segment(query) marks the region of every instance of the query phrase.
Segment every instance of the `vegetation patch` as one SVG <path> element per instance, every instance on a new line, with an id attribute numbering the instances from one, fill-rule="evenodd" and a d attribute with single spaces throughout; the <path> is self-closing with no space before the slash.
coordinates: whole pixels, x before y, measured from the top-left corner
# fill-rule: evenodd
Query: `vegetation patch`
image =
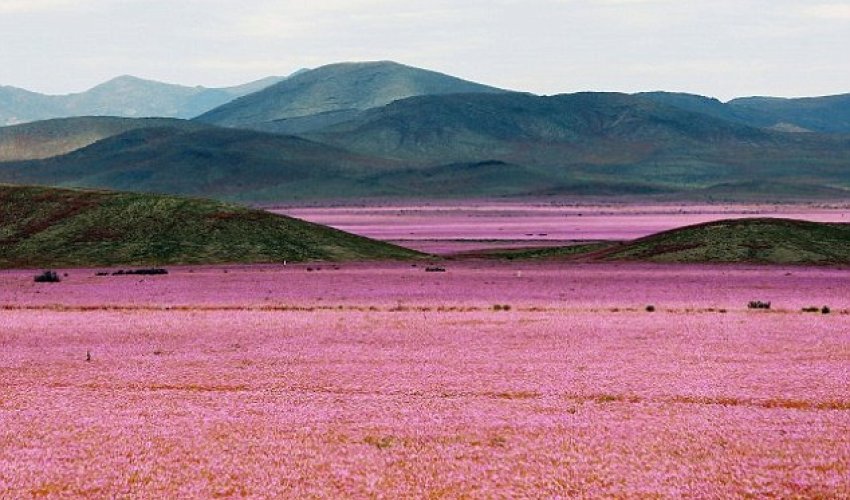
<path id="1" fill-rule="evenodd" d="M 148 194 L 72 190 L 18 186 L 0 186 L 0 268 L 88 267 L 126 265 L 152 266 L 155 270 L 167 264 L 264 263 L 311 261 L 392 260 L 418 258 L 420 253 L 293 218 L 215 201 Z M 153 272 L 142 269 L 128 274 L 147 274 Z"/>
<path id="2" fill-rule="evenodd" d="M 629 243 L 598 252 L 594 257 L 603 260 L 618 260 L 697 263 L 823 264 L 850 264 L 850 224 L 810 222 L 790 219 L 768 218 L 750 218 L 716 221 L 667 231 L 635 240 Z"/>

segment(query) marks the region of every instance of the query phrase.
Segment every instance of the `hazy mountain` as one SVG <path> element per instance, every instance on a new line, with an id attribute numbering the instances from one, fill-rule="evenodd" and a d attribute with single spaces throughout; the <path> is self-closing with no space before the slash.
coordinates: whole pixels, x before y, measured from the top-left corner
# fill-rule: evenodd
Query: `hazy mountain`
<path id="1" fill-rule="evenodd" d="M 582 93 L 545 97 L 512 93 L 493 95 L 478 94 L 414 97 L 364 112 L 357 119 L 325 129 L 311 137 L 366 155 L 389 157 L 423 165 L 492 160 L 532 167 L 558 179 L 540 193 L 595 193 L 702 189 L 718 184 L 749 182 L 817 186 L 845 190 L 850 184 L 850 137 L 785 133 L 748 126 L 660 104 L 646 98 L 614 93 Z"/>
<path id="2" fill-rule="evenodd" d="M 410 160 L 443 161 L 468 161 L 488 157 L 515 161 L 533 158 L 538 162 L 569 163 L 578 162 L 634 161 L 655 154 L 662 148 L 674 149 L 686 146 L 743 145 L 772 142 L 776 137 L 767 131 L 659 104 L 643 98 L 617 93 L 580 93 L 546 97 L 516 93 L 494 94 L 457 94 L 442 96 L 421 96 L 402 100 L 364 112 L 352 120 L 317 131 L 311 137 L 367 154 L 386 156 Z"/>
<path id="3" fill-rule="evenodd" d="M 397 100 L 413 96 L 479 92 L 484 93 L 501 93 L 501 90 L 439 73 L 390 62 L 375 62 L 334 64 L 303 72 L 265 89 L 233 101 L 198 117 L 199 121 L 224 126 L 260 129 L 281 132 L 301 132 L 352 118 L 358 111 L 382 106 Z"/>
<path id="4" fill-rule="evenodd" d="M 0 267 L 85 267 L 119 265 L 208 264 L 214 263 L 303 261 L 322 260 L 408 259 L 420 256 L 417 252 L 292 218 L 214 201 L 147 194 L 84 191 L 31 187 L 0 186 Z"/>
<path id="5" fill-rule="evenodd" d="M 328 198 L 358 195 L 354 179 L 394 166 L 392 162 L 360 156 L 335 147 L 291 136 L 276 135 L 244 130 L 215 128 L 199 124 L 203 129 L 194 131 L 171 127 L 136 129 L 103 140 L 63 156 L 37 161 L 0 163 L 0 182 L 76 187 L 83 187 L 207 196 L 223 199 L 266 201 L 315 197 Z"/>
<path id="6" fill-rule="evenodd" d="M 41 161 L 0 163 L 0 182 L 92 187 L 185 194 L 261 202 L 368 197 L 435 197 L 589 195 L 662 195 L 772 199 L 784 200 L 799 190 L 815 197 L 841 198 L 850 186 L 850 136 L 785 133 L 744 125 L 658 103 L 644 97 L 612 93 L 584 93 L 546 97 L 515 93 L 479 93 L 412 97 L 358 113 L 353 120 L 327 127 L 305 139 L 246 130 L 211 127 L 193 132 L 172 127 L 130 130 L 60 157 Z"/>
<path id="7" fill-rule="evenodd" d="M 751 110 L 739 109 L 717 99 L 693 94 L 665 92 L 649 92 L 636 95 L 658 103 L 675 107 L 684 110 L 699 113 L 729 121 L 761 128 L 767 128 L 777 123 L 775 118 L 766 113 Z"/>
<path id="8" fill-rule="evenodd" d="M 198 130 L 208 126 L 196 122 L 165 118 L 150 118 L 80 117 L 48 120 L 0 128 L 0 162 L 36 159 L 42 159 L 65 154 L 89 145 L 101 140 L 127 131 L 141 128 L 170 127 L 188 130 Z"/>
<path id="9" fill-rule="evenodd" d="M 191 118 L 246 94 L 254 92 L 285 79 L 285 77 L 272 77 L 235 87 L 221 88 L 189 87 L 146 80 L 130 76 L 121 76 L 81 93 L 62 95 L 45 95 L 11 87 L 0 87 L 0 125 L 11 125 L 55 118 L 83 116 L 156 117 Z"/>
<path id="10" fill-rule="evenodd" d="M 850 94 L 820 97 L 790 99 L 767 97 L 754 97 L 735 99 L 726 103 L 714 99 L 696 95 L 664 92 L 638 93 L 638 95 L 657 102 L 677 107 L 681 109 L 705 114 L 733 122 L 764 128 L 770 128 L 783 131 L 802 132 L 810 131 L 828 133 L 850 133 Z"/>
<path id="11" fill-rule="evenodd" d="M 741 112 L 767 115 L 773 117 L 776 125 L 788 125 L 812 131 L 832 133 L 850 133 L 850 93 L 832 96 L 790 99 L 763 97 L 755 97 L 736 99 L 729 102 L 729 106 Z"/>

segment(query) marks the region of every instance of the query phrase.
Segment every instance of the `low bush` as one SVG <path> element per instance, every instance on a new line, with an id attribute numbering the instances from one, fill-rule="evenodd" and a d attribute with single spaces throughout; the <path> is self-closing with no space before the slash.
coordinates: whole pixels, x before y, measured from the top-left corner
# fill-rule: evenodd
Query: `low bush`
<path id="1" fill-rule="evenodd" d="M 647 305 L 645 309 L 647 313 L 648 312 L 655 312 L 656 309 L 654 305 Z"/>
<path id="2" fill-rule="evenodd" d="M 802 312 L 811 313 L 816 313 L 820 311 L 820 308 L 816 307 L 804 307 L 803 309 L 802 307 Z"/>
<path id="3" fill-rule="evenodd" d="M 119 270 L 111 274 L 115 276 L 126 275 L 167 275 L 168 273 L 167 269 L 155 268 L 145 268 L 147 269 L 127 270 Z"/>
<path id="4" fill-rule="evenodd" d="M 34 281 L 38 283 L 56 283 L 61 282 L 61 279 L 57 273 L 53 271 L 48 270 L 34 277 Z"/>
<path id="5" fill-rule="evenodd" d="M 823 314 L 830 314 L 831 312 L 830 308 L 827 306 L 823 306 L 820 312 Z"/>
<path id="6" fill-rule="evenodd" d="M 426 267 L 425 271 L 428 272 L 446 272 L 446 269 L 442 267 L 432 266 L 434 267 Z"/>
<path id="7" fill-rule="evenodd" d="M 762 309 L 767 310 L 771 309 L 771 302 L 755 301 L 750 301 L 748 304 L 748 308 L 751 309 Z"/>

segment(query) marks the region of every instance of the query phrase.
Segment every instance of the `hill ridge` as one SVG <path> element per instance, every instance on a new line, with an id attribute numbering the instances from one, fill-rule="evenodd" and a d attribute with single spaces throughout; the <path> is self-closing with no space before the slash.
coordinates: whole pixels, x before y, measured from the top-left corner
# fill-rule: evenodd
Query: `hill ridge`
<path id="1" fill-rule="evenodd" d="M 603 249 L 586 257 L 598 260 L 629 260 L 663 262 L 692 262 L 788 264 L 850 264 L 850 223 L 822 223 L 788 218 L 757 217 L 719 220 L 669 230 L 643 237 L 624 244 Z"/>

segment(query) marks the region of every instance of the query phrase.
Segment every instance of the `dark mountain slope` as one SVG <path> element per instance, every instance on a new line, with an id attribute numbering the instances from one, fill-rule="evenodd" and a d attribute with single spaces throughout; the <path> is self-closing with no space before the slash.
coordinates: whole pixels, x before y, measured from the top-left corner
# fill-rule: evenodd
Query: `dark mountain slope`
<path id="1" fill-rule="evenodd" d="M 364 112 L 353 120 L 312 133 L 310 137 L 367 155 L 391 157 L 430 168 L 437 164 L 463 164 L 492 160 L 535 168 L 549 177 L 549 188 L 537 193 L 565 194 L 582 193 L 653 192 L 702 189 L 719 184 L 755 185 L 761 183 L 810 186 L 814 191 L 839 193 L 850 186 L 850 136 L 784 133 L 752 127 L 658 103 L 643 97 L 612 93 L 585 93 L 544 97 L 514 93 L 412 97 Z"/>
<path id="2" fill-rule="evenodd" d="M 850 94 L 820 97 L 791 99 L 764 97 L 755 97 L 735 99 L 726 103 L 713 99 L 697 95 L 665 92 L 651 92 L 636 95 L 656 102 L 689 111 L 696 112 L 733 122 L 763 128 L 770 128 L 784 131 L 834 133 L 850 133 Z"/>
<path id="3" fill-rule="evenodd" d="M 0 186 L 0 267 L 87 267 L 111 265 L 145 265 L 235 263 L 328 260 L 332 261 L 349 260 L 399 259 L 417 257 L 416 252 L 280 215 L 206 200 L 140 194 L 67 190 L 45 188 Z"/>
<path id="4" fill-rule="evenodd" d="M 808 98 L 789 99 L 762 97 L 756 97 L 736 99 L 728 103 L 729 107 L 737 111 L 755 115 L 766 115 L 772 117 L 776 124 L 786 124 L 812 131 L 830 133 L 850 133 L 850 94 Z"/>
<path id="5" fill-rule="evenodd" d="M 193 131 L 170 128 L 149 128 L 130 131 L 104 140 L 66 155 L 40 161 L 0 163 L 0 181 L 9 183 L 98 188 L 204 196 L 226 199 L 257 201 L 273 201 L 311 197 L 333 198 L 358 195 L 350 190 L 355 177 L 374 173 L 392 166 L 391 162 L 359 156 L 338 148 L 295 137 L 274 135 L 242 130 L 211 128 Z"/>
<path id="6" fill-rule="evenodd" d="M 665 92 L 648 92 L 635 95 L 657 103 L 678 108 L 683 110 L 710 116 L 731 122 L 761 128 L 768 128 L 778 123 L 777 118 L 767 113 L 754 110 L 739 109 L 717 99 L 693 94 Z"/>
<path id="7" fill-rule="evenodd" d="M 312 137 L 359 151 L 408 159 L 467 161 L 486 155 L 493 157 L 532 157 L 544 161 L 546 156 L 554 155 L 553 161 L 576 163 L 577 156 L 584 156 L 590 162 L 594 156 L 632 161 L 652 154 L 663 146 L 671 150 L 699 146 L 772 144 L 777 137 L 765 131 L 654 103 L 648 100 L 623 94 L 605 93 L 585 93 L 544 97 L 515 93 L 497 94 L 465 94 L 413 97 L 368 111 L 355 119 L 317 132 Z"/>

